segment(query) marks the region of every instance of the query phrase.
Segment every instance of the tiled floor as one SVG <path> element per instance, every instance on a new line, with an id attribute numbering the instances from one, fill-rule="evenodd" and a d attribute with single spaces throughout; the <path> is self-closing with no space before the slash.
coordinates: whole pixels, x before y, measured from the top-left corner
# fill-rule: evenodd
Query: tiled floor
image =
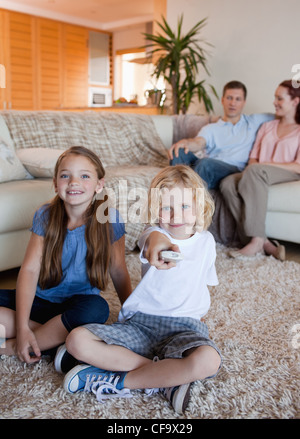
<path id="1" fill-rule="evenodd" d="M 8 270 L 9 271 L 0 272 L 0 289 L 11 288 L 15 288 L 16 282 L 17 277 L 19 269 L 17 267 L 16 269 Z M 300 244 L 297 244 L 285 242 L 280 242 L 286 246 L 286 260 L 291 260 L 300 263 Z"/>

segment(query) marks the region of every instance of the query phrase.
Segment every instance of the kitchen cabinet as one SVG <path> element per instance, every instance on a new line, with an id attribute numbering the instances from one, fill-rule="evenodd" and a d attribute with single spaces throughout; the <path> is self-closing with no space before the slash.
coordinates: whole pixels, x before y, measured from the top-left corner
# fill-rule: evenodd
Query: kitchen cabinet
<path id="1" fill-rule="evenodd" d="M 39 18 L 36 20 L 37 50 L 37 55 L 36 64 L 38 81 L 37 82 L 37 100 L 39 109 L 43 110 L 61 107 L 63 100 L 63 58 L 62 35 L 62 24 L 56 21 Z"/>
<path id="2" fill-rule="evenodd" d="M 64 92 L 63 107 L 69 107 L 86 106 L 88 101 L 88 29 L 78 26 L 68 24 L 63 26 L 63 76 Z"/>
<path id="3" fill-rule="evenodd" d="M 90 29 L 84 27 L 33 16 L 26 14 L 0 9 L 0 63 L 2 67 L 0 73 L 5 71 L 6 87 L 0 89 L 0 109 L 37 110 L 46 110 L 77 107 L 86 107 L 88 102 L 89 70 L 89 53 L 88 42 Z M 109 81 L 111 87 L 112 76 L 110 68 Z M 108 56 L 111 64 L 111 52 Z M 111 34 L 109 36 L 111 42 Z"/>
<path id="4" fill-rule="evenodd" d="M 7 98 L 6 79 L 7 72 L 6 71 L 6 56 L 7 58 L 6 51 L 6 42 L 4 37 L 5 21 L 5 17 L 3 11 L 0 10 L 0 30 L 1 28 L 0 35 L 0 109 L 3 109 L 6 105 Z"/>
<path id="5" fill-rule="evenodd" d="M 1 64 L 5 65 L 6 81 L 6 87 L 4 92 L 1 96 L 1 108 L 8 109 L 12 109 L 17 108 L 21 110 L 32 109 L 37 109 L 36 94 L 36 76 L 34 67 L 35 61 L 35 44 L 34 40 L 35 36 L 33 22 L 33 17 L 21 13 L 1 11 Z"/>

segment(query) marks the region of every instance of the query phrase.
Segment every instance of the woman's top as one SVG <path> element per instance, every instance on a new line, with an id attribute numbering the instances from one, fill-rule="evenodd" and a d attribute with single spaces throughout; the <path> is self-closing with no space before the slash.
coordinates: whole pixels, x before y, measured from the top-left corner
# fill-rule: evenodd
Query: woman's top
<path id="1" fill-rule="evenodd" d="M 274 121 L 267 122 L 262 125 L 258 132 L 257 137 L 250 155 L 250 158 L 257 159 L 259 163 L 290 163 L 295 162 L 300 164 L 300 125 L 287 135 L 279 138 L 277 132 L 279 120 L 272 120 Z"/>
<path id="2" fill-rule="evenodd" d="M 86 265 L 86 258 L 87 248 L 85 238 L 85 224 L 72 230 L 67 229 L 67 231 L 63 246 L 62 255 L 62 271 L 63 273 L 61 281 L 58 285 L 48 289 L 42 289 L 38 284 L 36 294 L 40 298 L 53 302 L 60 303 L 77 294 L 99 294 L 99 289 L 91 285 L 87 274 Z M 36 211 L 33 220 L 31 231 L 40 236 L 45 236 L 45 228 L 48 220 L 47 205 L 44 205 Z M 125 228 L 124 223 L 117 210 L 111 209 L 112 213 L 110 216 L 115 221 L 110 223 L 112 228 L 111 238 L 112 242 L 119 240 L 125 233 Z"/>

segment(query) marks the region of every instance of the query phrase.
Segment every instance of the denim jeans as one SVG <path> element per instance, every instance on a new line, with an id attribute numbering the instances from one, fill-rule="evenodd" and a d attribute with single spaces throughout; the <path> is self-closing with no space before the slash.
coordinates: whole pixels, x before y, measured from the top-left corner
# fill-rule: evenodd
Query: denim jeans
<path id="1" fill-rule="evenodd" d="M 173 166 L 178 164 L 182 164 L 190 166 L 207 184 L 207 189 L 214 189 L 218 187 L 221 180 L 227 176 L 234 173 L 240 172 L 240 170 L 235 166 L 222 161 L 210 158 L 202 158 L 200 159 L 191 152 L 185 153 L 183 148 L 180 148 L 178 157 L 174 156 L 170 163 Z"/>
<path id="2" fill-rule="evenodd" d="M 43 324 L 60 313 L 62 315 L 61 320 L 64 325 L 69 332 L 73 329 L 79 326 L 90 323 L 105 323 L 109 315 L 109 307 L 105 299 L 98 295 L 82 295 L 78 294 L 73 296 L 62 303 L 54 303 L 35 296 L 31 309 L 30 320 Z M 15 290 L 1 289 L 0 292 L 0 307 L 5 307 L 14 310 L 16 309 Z"/>

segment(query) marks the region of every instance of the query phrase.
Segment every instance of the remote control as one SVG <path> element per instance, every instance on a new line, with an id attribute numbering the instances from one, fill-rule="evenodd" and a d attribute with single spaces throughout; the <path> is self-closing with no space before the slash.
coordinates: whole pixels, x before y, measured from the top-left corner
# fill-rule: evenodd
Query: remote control
<path id="1" fill-rule="evenodd" d="M 183 255 L 180 253 L 172 251 L 161 251 L 160 253 L 160 257 L 166 262 L 178 262 L 182 260 L 183 260 Z"/>

